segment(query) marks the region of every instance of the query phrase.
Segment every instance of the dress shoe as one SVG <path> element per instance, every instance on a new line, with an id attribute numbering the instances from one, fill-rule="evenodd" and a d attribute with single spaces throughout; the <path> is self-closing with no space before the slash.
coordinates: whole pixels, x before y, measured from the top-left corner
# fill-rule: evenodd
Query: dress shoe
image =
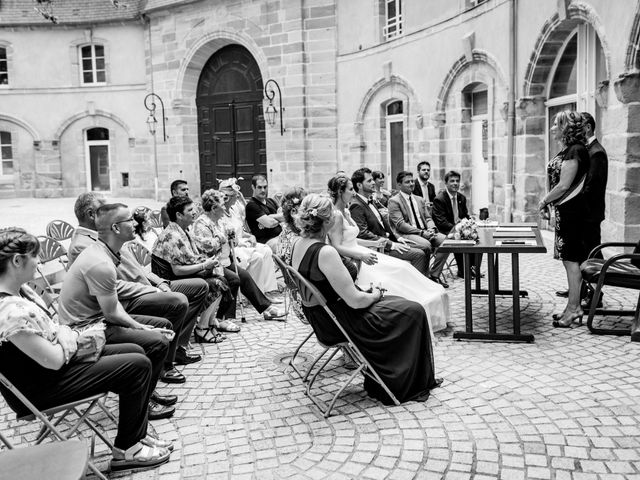
<path id="1" fill-rule="evenodd" d="M 171 367 L 171 369 L 163 371 L 160 377 L 160 381 L 167 383 L 185 383 L 186 379 L 184 375 L 180 373 L 177 369 Z"/>
<path id="2" fill-rule="evenodd" d="M 174 361 L 176 365 L 186 365 L 198 362 L 202 360 L 201 355 L 197 354 L 192 354 L 188 352 L 183 347 L 178 347 L 176 351 L 175 359 Z"/>
<path id="3" fill-rule="evenodd" d="M 479 278 L 483 278 L 486 276 L 480 272 L 479 271 L 475 266 L 472 266 L 471 269 L 471 278 L 474 279 L 479 276 Z"/>
<path id="4" fill-rule="evenodd" d="M 429 275 L 429 279 L 434 282 L 441 285 L 444 289 L 449 288 L 449 285 L 438 277 L 430 276 Z"/>
<path id="5" fill-rule="evenodd" d="M 556 296 L 566 298 L 568 297 L 569 291 L 567 290 L 559 290 L 561 291 L 556 291 L 555 294 Z"/>
<path id="6" fill-rule="evenodd" d="M 159 394 L 155 389 L 151 395 L 150 400 L 158 404 L 166 406 L 171 406 L 176 404 L 178 399 L 177 395 L 163 395 Z"/>
<path id="7" fill-rule="evenodd" d="M 634 331 L 631 332 L 631 341 L 634 342 L 640 342 L 640 328 L 639 328 Z"/>
<path id="8" fill-rule="evenodd" d="M 155 420 L 168 418 L 172 417 L 175 412 L 175 407 L 171 406 L 164 406 L 159 404 L 152 400 L 149 401 L 148 416 L 148 420 Z"/>

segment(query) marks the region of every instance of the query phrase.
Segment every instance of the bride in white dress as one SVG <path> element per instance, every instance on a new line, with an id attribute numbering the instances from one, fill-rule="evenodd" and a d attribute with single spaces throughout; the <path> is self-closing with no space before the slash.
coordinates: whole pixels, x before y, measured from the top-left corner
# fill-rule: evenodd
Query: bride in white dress
<path id="1" fill-rule="evenodd" d="M 350 213 L 347 207 L 354 195 L 352 183 L 346 176 L 336 176 L 329 181 L 329 192 L 333 199 L 335 211 L 335 222 L 329 233 L 329 241 L 342 256 L 350 258 L 361 263 L 356 281 L 357 285 L 364 289 L 368 289 L 372 284 L 376 286 L 380 285 L 387 289 L 389 294 L 400 296 L 421 304 L 426 311 L 432 331 L 438 331 L 446 328 L 450 316 L 448 295 L 442 286 L 430 280 L 413 267 L 410 263 L 372 250 L 357 244 L 358 227 L 351 218 Z"/>

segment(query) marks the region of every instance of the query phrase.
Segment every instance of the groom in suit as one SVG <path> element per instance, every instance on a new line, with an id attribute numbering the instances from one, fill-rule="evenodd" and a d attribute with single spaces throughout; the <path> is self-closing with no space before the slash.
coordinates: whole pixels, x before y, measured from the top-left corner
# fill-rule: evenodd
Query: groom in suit
<path id="1" fill-rule="evenodd" d="M 448 171 L 444 177 L 445 183 L 445 190 L 441 191 L 434 199 L 433 204 L 433 218 L 438 229 L 443 235 L 448 235 L 457 223 L 464 218 L 470 218 L 467 207 L 466 198 L 463 194 L 459 193 L 460 181 L 461 177 L 459 173 L 454 171 Z M 464 278 L 463 259 L 463 254 L 454 254 L 458 268 L 458 277 Z M 480 265 L 481 257 L 476 255 L 475 262 L 472 255 L 472 277 L 475 276 L 476 265 Z"/>
<path id="2" fill-rule="evenodd" d="M 407 261 L 427 277 L 429 272 L 428 257 L 421 249 L 412 247 L 404 242 L 404 238 L 395 238 L 389 225 L 386 212 L 382 211 L 372 197 L 375 192 L 375 185 L 371 170 L 366 167 L 356 170 L 353 174 L 351 179 L 355 194 L 349 206 L 351 216 L 359 228 L 358 238 L 376 241 L 385 239 L 385 253 L 393 257 Z"/>
<path id="3" fill-rule="evenodd" d="M 397 174 L 397 186 L 400 192 L 389 199 L 388 205 L 390 222 L 392 230 L 396 236 L 401 235 L 407 239 L 412 241 L 425 250 L 430 252 L 437 247 L 445 240 L 445 236 L 439 233 L 431 217 L 427 212 L 425 203 L 412 194 L 414 187 L 413 173 L 407 171 L 403 171 Z M 437 253 L 434 258 L 434 263 L 430 273 L 431 280 L 444 286 L 449 287 L 440 278 L 442 270 L 449 254 Z"/>

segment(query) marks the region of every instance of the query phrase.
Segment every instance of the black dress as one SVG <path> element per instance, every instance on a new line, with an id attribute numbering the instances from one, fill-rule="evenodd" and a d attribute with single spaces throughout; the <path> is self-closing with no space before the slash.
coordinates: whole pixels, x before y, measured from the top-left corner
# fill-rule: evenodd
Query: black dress
<path id="1" fill-rule="evenodd" d="M 558 205 L 558 201 L 554 202 L 555 210 L 555 231 L 554 258 L 579 263 L 587 259 L 588 253 L 585 241 L 585 237 L 587 206 L 584 195 L 581 191 L 578 195 Z M 578 169 L 569 191 L 579 186 L 589 169 L 589 155 L 585 146 L 581 144 L 574 144 L 560 152 L 549 164 L 547 169 L 550 189 L 554 188 L 559 183 L 562 167 L 564 162 L 571 159 L 578 160 Z"/>
<path id="2" fill-rule="evenodd" d="M 422 306 L 398 296 L 388 296 L 364 309 L 354 309 L 348 306 L 335 291 L 318 266 L 318 255 L 321 248 L 328 246 L 320 241 L 308 247 L 297 271 L 307 279 L 324 295 L 331 310 L 356 345 L 368 360 L 397 399 L 402 402 L 412 400 L 424 401 L 428 398 L 430 390 L 436 386 L 434 375 L 433 358 L 427 316 Z M 322 307 L 304 308 L 304 312 L 318 338 L 322 343 L 333 344 L 344 340 L 342 333 L 328 316 Z M 378 384 L 365 376 L 364 387 L 368 394 L 386 404 L 392 404 L 391 399 Z"/>

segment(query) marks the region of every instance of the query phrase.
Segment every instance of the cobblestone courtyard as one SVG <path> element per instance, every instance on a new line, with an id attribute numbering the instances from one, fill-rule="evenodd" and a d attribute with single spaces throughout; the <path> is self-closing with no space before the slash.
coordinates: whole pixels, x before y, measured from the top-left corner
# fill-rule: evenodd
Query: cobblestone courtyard
<path id="1" fill-rule="evenodd" d="M 553 291 L 567 287 L 563 267 L 548 254 L 521 256 L 521 286 L 529 291 L 529 298 L 522 299 L 523 332 L 535 334 L 534 344 L 453 341 L 452 331 L 464 328 L 463 281 L 451 281 L 452 326 L 436 335 L 434 349 L 437 374 L 445 380 L 424 404 L 412 402 L 388 408 L 366 397 L 358 380 L 337 403 L 332 417 L 325 420 L 305 394 L 301 380 L 288 366 L 289 356 L 310 328 L 292 317 L 286 322 L 263 322 L 249 306 L 243 330 L 220 344 L 205 345 L 203 361 L 183 368 L 188 383 L 177 387 L 161 385 L 161 392 L 178 394 L 181 399 L 173 419 L 152 422 L 158 432 L 177 443 L 170 462 L 153 471 L 111 477 L 133 479 L 355 479 L 540 479 L 611 480 L 640 478 L 640 344 L 629 342 L 629 337 L 592 336 L 585 326 L 568 329 L 553 329 L 550 315 L 561 310 L 564 302 Z M 3 402 L 0 408 L 0 428 L 19 444 L 22 433 L 33 432 L 33 426 L 18 422 Z M 634 307 L 637 295 L 623 290 L 608 290 L 604 305 Z M 498 329 L 509 330 L 511 298 L 498 298 Z M 335 361 L 336 368 L 315 387 L 330 393 L 346 371 Z M 3 226 L 11 224 L 7 214 L 25 219 L 24 205 L 7 210 L 16 201 L 2 200 Z M 487 317 L 486 298 L 474 297 L 474 317 Z M 509 284 L 510 263 L 506 257 L 501 264 L 501 284 Z M 303 350 L 303 360 L 309 361 L 318 350 L 311 340 Z M 551 235 L 544 234 L 547 248 L 551 248 Z M 109 456 L 102 455 L 98 463 L 105 465 Z M 32 233 L 43 233 L 45 221 L 39 228 Z M 137 198 L 131 206 L 145 203 Z M 74 203 L 67 198 L 66 210 Z M 53 219 L 49 207 L 45 215 Z M 477 329 L 487 328 L 477 321 Z"/>

